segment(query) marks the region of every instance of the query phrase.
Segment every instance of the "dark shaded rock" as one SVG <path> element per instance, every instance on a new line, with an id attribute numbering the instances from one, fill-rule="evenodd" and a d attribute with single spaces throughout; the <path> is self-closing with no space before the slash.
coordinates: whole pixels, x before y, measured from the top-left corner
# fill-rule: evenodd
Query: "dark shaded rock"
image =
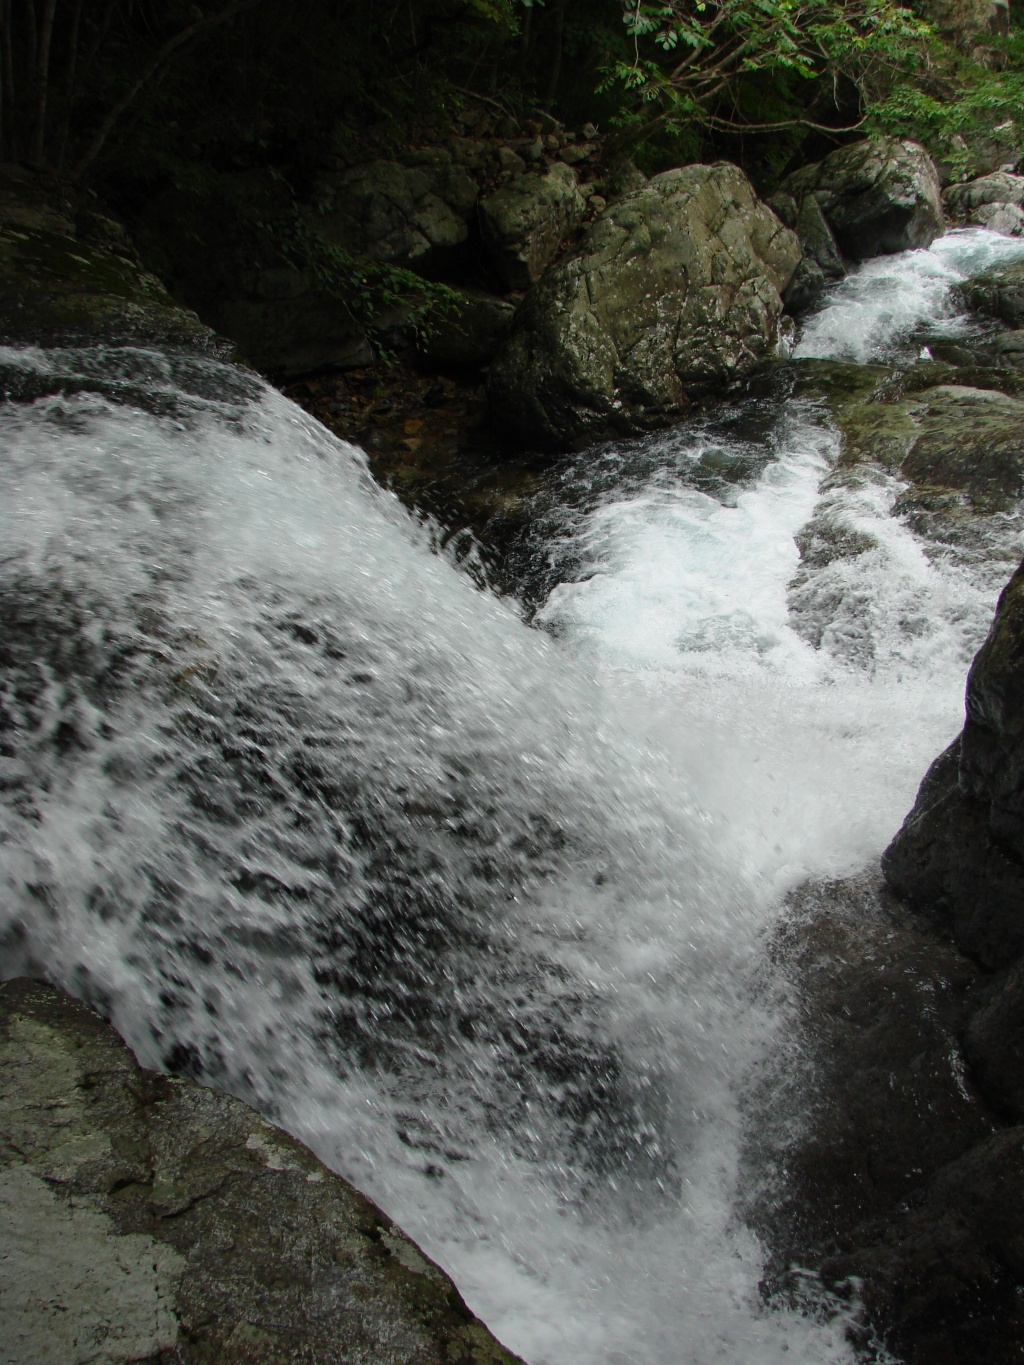
<path id="1" fill-rule="evenodd" d="M 1024 326 L 1024 262 L 1017 262 L 986 272 L 956 287 L 956 293 L 966 306 L 985 316 L 997 318 L 1015 329 Z"/>
<path id="2" fill-rule="evenodd" d="M 544 174 L 526 174 L 481 199 L 479 209 L 482 233 L 492 261 L 500 277 L 509 289 L 527 289 L 536 281 L 557 252 L 564 238 L 580 224 L 586 211 L 585 201 L 579 191 L 576 175 L 568 166 L 554 165 Z"/>
<path id="3" fill-rule="evenodd" d="M 762 1149 L 749 1154 L 759 1169 L 760 1202 L 751 1215 L 773 1249 L 773 1273 L 784 1276 L 793 1260 L 802 1265 L 837 1246 L 849 1229 L 865 1220 L 882 1217 L 921 1189 L 938 1171 L 992 1133 L 994 1118 L 966 1080 L 958 1039 L 971 1010 L 980 972 L 952 947 L 921 931 L 887 894 L 877 877 L 809 885 L 790 898 L 788 915 L 775 940 L 774 951 L 796 989 L 796 1014 L 788 1042 L 764 1090 L 765 1109 L 758 1124 Z"/>
<path id="4" fill-rule="evenodd" d="M 173 1365 L 272 1365 L 300 1359 L 314 1365 L 356 1360 L 407 1365 L 512 1365 L 515 1360 L 467 1310 L 451 1281 L 373 1204 L 323 1166 L 312 1153 L 234 1098 L 142 1069 L 112 1029 L 86 1008 L 46 985 L 23 980 L 0 985 L 0 1185 L 5 1343 L 23 1363 L 91 1359 Z"/>
<path id="5" fill-rule="evenodd" d="M 993 836 L 1014 857 L 1024 860 L 1024 565 L 1020 566 L 1002 592 L 990 632 L 972 664 L 967 680 L 966 713 L 960 761 L 960 784 L 965 793 L 982 804 Z M 1024 927 L 1024 900 L 1019 914 Z"/>
<path id="6" fill-rule="evenodd" d="M 88 202 L 77 204 L 69 191 L 44 177 L 9 167 L 0 172 L 0 337 L 6 340 L 66 343 L 80 340 L 171 345 L 207 352 L 228 353 L 230 346 L 170 296 L 161 282 L 141 266 L 121 226 Z"/>
<path id="7" fill-rule="evenodd" d="M 900 1211 L 889 1223 L 855 1229 L 841 1252 L 825 1261 L 821 1275 L 827 1285 L 838 1288 L 856 1282 L 870 1316 L 888 1324 L 887 1338 L 891 1347 L 917 1365 L 1004 1365 L 1024 1359 L 1024 1309 L 1020 1291 L 1024 1274 L 1024 1128 L 1012 1128 L 994 1135 L 939 1172 L 920 1204 Z"/>
<path id="8" fill-rule="evenodd" d="M 212 173 L 201 194 L 182 188 L 171 188 L 150 200 L 135 227 L 140 247 L 159 273 L 221 333 L 234 341 L 242 358 L 260 371 L 280 377 L 368 363 L 373 357 L 364 326 L 320 283 L 313 270 L 284 266 L 266 234 L 270 227 L 285 241 L 294 229 L 294 202 L 288 188 L 267 172 Z"/>
<path id="9" fill-rule="evenodd" d="M 475 180 L 444 150 L 426 150 L 412 157 L 416 164 L 408 165 L 380 159 L 319 180 L 316 189 L 317 226 L 327 240 L 355 254 L 412 268 L 431 277 L 457 268 L 465 262 L 479 191 Z"/>
<path id="10" fill-rule="evenodd" d="M 811 195 L 817 202 L 844 256 L 854 260 L 926 246 L 942 231 L 943 219 L 938 176 L 928 153 L 917 143 L 880 137 L 837 149 L 821 162 L 790 175 L 782 188 L 801 204 Z"/>
<path id="11" fill-rule="evenodd" d="M 984 804 L 964 795 L 960 783 L 961 742 L 960 738 L 936 760 L 924 778 L 914 806 L 903 826 L 882 856 L 882 868 L 887 882 L 896 894 L 914 905 L 940 932 L 947 933 L 967 953 L 991 970 L 1012 961 L 1024 948 L 1024 866 L 995 842 L 988 825 Z"/>
<path id="12" fill-rule="evenodd" d="M 1020 567 L 1002 593 L 990 633 L 971 666 L 967 686 L 966 719 L 961 737 L 929 770 L 907 821 L 883 856 L 883 872 L 893 889 L 955 938 L 962 948 L 990 968 L 1009 966 L 1024 950 L 1024 566 Z"/>
<path id="13" fill-rule="evenodd" d="M 514 312 L 514 305 L 509 301 L 479 290 L 460 290 L 458 311 L 436 320 L 422 345 L 423 352 L 429 360 L 440 365 L 468 371 L 480 370 L 489 364 L 506 335 Z"/>
<path id="14" fill-rule="evenodd" d="M 782 297 L 801 257 L 798 240 L 755 195 L 743 172 L 727 162 L 666 172 L 613 204 L 590 226 L 578 248 L 547 271 L 518 309 L 509 338 L 491 368 L 487 392 L 495 417 L 545 449 L 572 446 L 616 430 L 635 430 L 656 425 L 685 410 L 696 395 L 745 374 L 777 353 Z"/>
<path id="15" fill-rule="evenodd" d="M 1019 1122 L 1024 1116 L 1024 964 L 1018 963 L 989 1004 L 973 1016 L 965 1038 L 966 1054 L 978 1083 L 993 1104 Z"/>

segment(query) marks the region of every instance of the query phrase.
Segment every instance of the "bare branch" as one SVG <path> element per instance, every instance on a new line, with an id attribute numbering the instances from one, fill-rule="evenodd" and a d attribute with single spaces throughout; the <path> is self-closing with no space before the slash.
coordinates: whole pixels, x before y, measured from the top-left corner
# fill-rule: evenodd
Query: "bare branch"
<path id="1" fill-rule="evenodd" d="M 73 178 L 80 178 L 100 153 L 114 126 L 145 85 L 176 50 L 202 33 L 234 18 L 239 14 L 264 0 L 233 0 L 224 9 L 196 20 L 164 43 L 134 80 L 120 100 L 116 102 L 108 112 L 85 152 L 74 167 Z"/>

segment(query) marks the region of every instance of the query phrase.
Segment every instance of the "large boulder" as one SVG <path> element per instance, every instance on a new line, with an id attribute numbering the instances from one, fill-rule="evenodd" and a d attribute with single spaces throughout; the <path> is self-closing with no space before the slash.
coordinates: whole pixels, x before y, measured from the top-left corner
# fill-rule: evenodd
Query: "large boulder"
<path id="1" fill-rule="evenodd" d="M 482 233 L 493 264 L 506 287 L 513 290 L 527 290 L 539 277 L 556 254 L 564 238 L 580 224 L 586 212 L 586 204 L 579 190 L 575 172 L 568 165 L 556 164 L 544 174 L 524 174 L 480 200 L 479 211 Z"/>
<path id="2" fill-rule="evenodd" d="M 83 1361 L 237 1365 L 371 1361 L 386 1365 L 517 1365 L 514 1358 L 467 1309 L 452 1282 L 381 1211 L 304 1147 L 235 1098 L 143 1069 L 116 1033 L 90 1010 L 42 983 L 20 980 L 0 985 L 0 1250 L 5 1360 L 30 1363 Z"/>
<path id="3" fill-rule="evenodd" d="M 957 942 L 961 949 L 991 969 L 1009 966 L 1024 952 L 1024 564 L 1002 592 L 990 634 L 975 659 L 968 676 L 965 724 L 961 736 L 933 765 L 923 781 L 915 805 L 881 861 L 888 884 Z"/>
<path id="4" fill-rule="evenodd" d="M 11 166 L 0 167 L 0 341 L 35 341 L 50 344 L 79 341 L 156 344 L 224 354 L 232 349 L 192 312 L 171 297 L 161 281 L 143 267 L 122 227 L 85 196 L 71 193 L 43 176 Z"/>
<path id="5" fill-rule="evenodd" d="M 944 227 L 938 174 L 926 150 L 915 142 L 879 137 L 838 149 L 821 162 L 801 169 L 784 182 L 783 189 L 801 204 L 810 196 L 816 200 L 843 254 L 854 261 L 929 245 Z"/>
<path id="6" fill-rule="evenodd" d="M 494 417 L 544 448 L 565 448 L 597 439 L 611 431 L 643 430 L 686 410 L 695 396 L 747 373 L 776 353 L 780 337 L 781 297 L 802 258 L 799 241 L 757 197 L 741 169 L 724 162 L 669 171 L 613 204 L 591 225 L 578 247 L 546 272 L 519 307 L 508 340 L 491 367 L 487 392 Z"/>
<path id="7" fill-rule="evenodd" d="M 1008 236 L 1024 235 L 1024 177 L 1005 170 L 1000 170 L 967 182 L 948 186 L 943 193 L 943 200 L 948 213 L 955 222 L 966 225 L 981 226 Z"/>
<path id="8" fill-rule="evenodd" d="M 943 35 L 964 46 L 971 46 L 978 38 L 993 35 L 1005 35 L 1010 30 L 1010 9 L 1009 0 L 918 0 L 923 14 Z"/>

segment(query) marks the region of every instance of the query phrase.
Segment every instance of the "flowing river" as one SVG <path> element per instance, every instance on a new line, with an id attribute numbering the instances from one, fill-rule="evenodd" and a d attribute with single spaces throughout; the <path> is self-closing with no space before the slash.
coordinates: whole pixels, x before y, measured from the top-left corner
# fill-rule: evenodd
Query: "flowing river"
<path id="1" fill-rule="evenodd" d="M 431 550 L 425 530 L 369 478 L 364 459 L 259 380 L 217 363 L 143 351 L 4 350 L 0 361 L 11 402 L 0 413 L 4 475 L 0 975 L 43 973 L 104 1009 L 147 1065 L 176 1067 L 249 1099 L 373 1197 L 453 1275 L 471 1307 L 530 1365 L 737 1365 L 850 1361 L 843 1312 L 766 1310 L 757 1295 L 763 1250 L 736 1216 L 743 1094 L 788 1022 L 762 975 L 763 945 L 785 893 L 808 878 L 847 875 L 870 865 L 900 824 L 926 766 L 960 728 L 965 671 L 1023 543 L 1017 517 L 1003 517 L 980 552 L 926 544 L 891 513 L 900 485 L 879 476 L 821 494 L 839 444 L 823 403 L 787 390 L 787 367 L 689 426 L 559 462 L 545 488 L 512 593 L 499 598 Z M 929 250 L 868 263 L 806 321 L 795 356 L 904 363 L 970 326 L 950 304 L 950 284 L 1024 247 L 980 230 L 948 235 Z M 801 570 L 795 537 L 813 516 L 871 540 L 867 552 Z"/>

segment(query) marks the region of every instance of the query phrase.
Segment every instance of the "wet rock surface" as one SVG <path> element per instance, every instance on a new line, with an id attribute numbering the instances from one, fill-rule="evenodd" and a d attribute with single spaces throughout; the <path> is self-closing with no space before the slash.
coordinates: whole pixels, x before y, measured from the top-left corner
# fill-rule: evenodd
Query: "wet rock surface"
<path id="1" fill-rule="evenodd" d="M 869 1356 L 880 1340 L 901 1359 L 919 1365 L 1000 1365 L 1024 1354 L 1024 1320 L 1018 1308 L 1022 1275 L 1018 1210 L 1024 1197 L 1023 1129 L 1004 1126 L 1010 1113 L 975 1062 L 978 1053 L 971 1040 L 991 1018 L 992 977 L 899 903 L 877 878 L 811 885 L 790 899 L 790 914 L 775 944 L 795 992 L 796 1030 L 782 1078 L 772 1077 L 775 1123 L 761 1126 L 763 1148 L 750 1154 L 761 1183 L 751 1218 L 773 1250 L 763 1288 L 770 1298 L 798 1293 L 806 1267 L 814 1267 L 823 1288 L 854 1312 L 851 1337 Z"/>
<path id="2" fill-rule="evenodd" d="M 508 340 L 492 365 L 487 390 L 494 415 L 529 442 L 555 449 L 579 445 L 614 430 L 629 431 L 663 423 L 688 408 L 694 396 L 750 372 L 777 352 L 783 292 L 801 259 L 798 239 L 758 200 L 742 171 L 726 162 L 665 172 L 603 212 L 575 250 L 549 269 L 519 307 Z"/>
<path id="3" fill-rule="evenodd" d="M 932 764 L 904 826 L 881 859 L 885 882 L 870 878 L 809 886 L 793 898 L 775 949 L 792 985 L 797 1028 L 785 1081 L 763 1108 L 762 1149 L 751 1154 L 761 1182 L 752 1215 L 774 1250 L 765 1292 L 787 1296 L 796 1293 L 793 1266 L 814 1266 L 825 1289 L 858 1305 L 862 1325 L 853 1334 L 867 1349 L 876 1330 L 899 1358 L 917 1365 L 998 1365 L 1024 1358 L 1024 1127 L 1024 801 L 1024 565 L 1004 589 L 990 633 L 969 672 L 964 733 Z"/>
<path id="4" fill-rule="evenodd" d="M 1024 323 L 1024 263 L 1017 262 L 979 275 L 957 288 L 958 295 L 968 307 L 985 316 L 997 319 L 1014 328 L 1020 328 Z"/>
<path id="5" fill-rule="evenodd" d="M 189 1362 L 371 1362 L 512 1365 L 514 1359 L 468 1311 L 451 1282 L 379 1209 L 323 1166 L 308 1150 L 234 1098 L 142 1069 L 116 1033 L 90 1010 L 43 983 L 20 980 L 0 985 L 0 1146 L 2 1153 L 0 1238 L 5 1266 L 0 1302 L 5 1331 L 0 1355 L 20 1365 L 69 1360 Z"/>

